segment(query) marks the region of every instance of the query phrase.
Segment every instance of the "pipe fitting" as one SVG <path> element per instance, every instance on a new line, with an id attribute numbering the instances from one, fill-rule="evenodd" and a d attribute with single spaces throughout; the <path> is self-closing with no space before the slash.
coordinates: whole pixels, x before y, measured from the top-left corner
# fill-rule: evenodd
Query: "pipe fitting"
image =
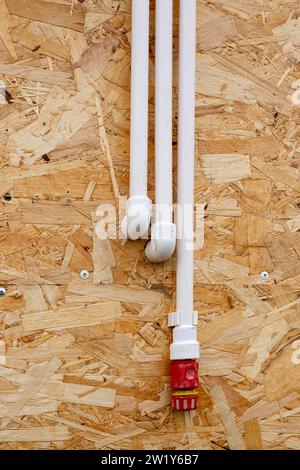
<path id="1" fill-rule="evenodd" d="M 199 359 L 200 355 L 200 346 L 197 340 L 197 331 L 195 326 L 189 325 L 181 325 L 175 327 L 173 331 L 173 342 L 170 347 L 170 356 L 171 360 Z"/>
<path id="2" fill-rule="evenodd" d="M 146 196 L 135 196 L 128 199 L 127 204 L 127 212 L 122 222 L 121 227 L 122 232 L 125 237 L 131 240 L 137 240 L 143 238 L 148 238 L 148 233 L 150 225 L 151 219 L 152 201 Z"/>
<path id="3" fill-rule="evenodd" d="M 199 400 L 199 395 L 198 391 L 199 383 L 199 379 L 198 375 L 199 369 L 198 362 L 195 358 L 191 360 L 180 360 L 172 361 L 170 369 L 172 394 L 172 409 L 178 411 L 191 411 L 198 408 Z"/>
<path id="4" fill-rule="evenodd" d="M 176 244 L 176 225 L 170 222 L 160 222 L 154 224 L 151 229 L 151 239 L 146 246 L 145 253 L 149 261 L 153 263 L 159 263 L 167 261 L 173 254 L 175 250 Z"/>

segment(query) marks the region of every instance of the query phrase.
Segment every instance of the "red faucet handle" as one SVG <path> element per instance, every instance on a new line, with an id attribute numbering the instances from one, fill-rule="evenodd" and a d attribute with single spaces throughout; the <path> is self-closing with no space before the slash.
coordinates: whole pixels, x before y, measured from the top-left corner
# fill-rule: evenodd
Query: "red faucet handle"
<path id="1" fill-rule="evenodd" d="M 188 390 L 195 389 L 199 386 L 198 369 L 198 362 L 195 358 L 190 360 L 180 360 L 172 361 L 170 370 L 171 378 L 171 388 L 174 390 Z"/>

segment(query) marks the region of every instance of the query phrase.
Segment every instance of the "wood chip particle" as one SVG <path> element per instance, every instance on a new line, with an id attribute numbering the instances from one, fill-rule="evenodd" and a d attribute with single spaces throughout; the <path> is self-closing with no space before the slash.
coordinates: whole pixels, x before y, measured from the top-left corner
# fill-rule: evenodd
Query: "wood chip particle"
<path id="1" fill-rule="evenodd" d="M 61 308 L 54 312 L 41 312 L 24 315 L 22 320 L 25 331 L 45 330 L 58 330 L 75 327 L 96 325 L 106 321 L 111 321 L 121 316 L 121 307 L 119 302 L 103 302 L 81 307 L 63 309 Z"/>
<path id="2" fill-rule="evenodd" d="M 10 15 L 6 5 L 6 0 L 0 0 L 0 36 L 8 50 L 12 58 L 16 60 L 17 56 L 14 47 L 11 37 L 10 31 L 12 26 L 12 23 Z"/>
<path id="3" fill-rule="evenodd" d="M 213 155 L 203 155 L 201 159 L 203 172 L 207 179 L 220 183 L 229 182 L 244 179 L 251 177 L 251 171 L 250 160 L 249 156 L 245 155 L 236 155 L 217 154 Z"/>
<path id="4" fill-rule="evenodd" d="M 249 450 L 262 450 L 263 446 L 259 423 L 258 419 L 254 419 L 252 420 L 246 421 L 244 424 L 244 428 L 245 438 L 246 448 Z"/>
<path id="5" fill-rule="evenodd" d="M 240 434 L 235 418 L 235 416 L 228 403 L 227 399 L 223 390 L 220 385 L 216 385 L 211 389 L 210 393 L 215 404 L 217 409 L 226 431 L 226 437 L 228 441 L 231 450 L 245 450 L 246 448 L 245 444 Z"/>
<path id="6" fill-rule="evenodd" d="M 47 100 L 37 120 L 28 126 L 18 132 L 11 137 L 9 147 L 12 153 L 12 157 L 16 162 L 16 156 L 20 158 L 23 157 L 26 165 L 30 166 L 42 157 L 68 141 L 96 112 L 95 102 L 93 98 L 95 92 L 93 87 L 90 86 L 72 96 L 58 87 L 53 87 L 48 95 Z"/>
<path id="7" fill-rule="evenodd" d="M 58 85 L 65 87 L 71 84 L 71 77 L 69 73 L 58 71 L 49 70 L 22 65 L 8 64 L 0 64 L 0 73 L 6 75 L 22 78 L 29 80 L 47 84 Z"/>
<path id="8" fill-rule="evenodd" d="M 8 429 L 0 431 L 0 442 L 42 442 L 65 441 L 71 438 L 71 434 L 65 426 L 45 426 L 41 427 L 37 427 L 20 429 Z"/>
<path id="9" fill-rule="evenodd" d="M 24 391 L 20 393 L 20 397 L 8 410 L 5 416 L 1 421 L 0 429 L 4 430 L 8 425 L 23 408 L 27 402 L 35 396 L 42 388 L 52 376 L 56 371 L 61 366 L 62 362 L 56 358 L 54 358 L 46 365 L 44 364 L 39 367 L 39 370 L 35 377 L 33 377 L 31 382 L 29 385 Z"/>
<path id="10" fill-rule="evenodd" d="M 71 15 L 70 4 L 55 1 L 33 0 L 27 1 L 29 0 L 6 0 L 7 8 L 11 14 L 32 20 L 63 27 L 82 32 L 84 31 L 84 25 L 85 9 L 79 3 L 73 11 Z"/>

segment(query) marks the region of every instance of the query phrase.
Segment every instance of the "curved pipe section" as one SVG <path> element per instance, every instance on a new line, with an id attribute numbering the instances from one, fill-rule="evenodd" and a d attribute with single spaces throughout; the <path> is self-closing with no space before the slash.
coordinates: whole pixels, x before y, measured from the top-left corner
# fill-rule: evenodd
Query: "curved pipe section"
<path id="1" fill-rule="evenodd" d="M 147 257 L 150 262 L 155 263 L 159 263 L 164 262 L 171 258 L 175 250 L 176 244 L 176 225 L 170 222 L 168 223 L 161 222 L 153 225 L 151 231 L 151 241 L 148 242 L 145 252 Z"/>

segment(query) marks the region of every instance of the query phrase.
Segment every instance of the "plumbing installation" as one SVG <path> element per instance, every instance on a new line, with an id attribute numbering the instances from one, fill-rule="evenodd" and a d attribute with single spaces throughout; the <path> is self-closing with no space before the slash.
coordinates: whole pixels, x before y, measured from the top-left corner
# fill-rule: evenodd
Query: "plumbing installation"
<path id="1" fill-rule="evenodd" d="M 155 48 L 155 206 L 154 223 L 151 228 L 151 240 L 146 247 L 146 255 L 150 262 L 162 262 L 167 260 L 173 255 L 176 244 L 176 227 L 173 223 L 172 218 L 172 155 L 173 151 L 172 144 L 172 81 L 173 69 L 172 65 L 173 61 L 173 0 L 156 0 L 156 30 L 155 35 L 156 39 Z"/>
<path id="2" fill-rule="evenodd" d="M 122 232 L 132 240 L 136 240 L 147 235 L 150 227 L 152 203 L 147 194 L 148 126 L 148 91 L 149 69 L 149 18 L 150 7 L 149 0 L 132 0 L 132 7 L 131 70 L 131 124 L 130 147 L 130 196 L 127 202 L 127 213 L 125 218 L 122 223 Z"/>
<path id="3" fill-rule="evenodd" d="M 196 329 L 197 315 L 193 309 L 193 258 L 194 192 L 195 102 L 196 46 L 196 0 L 180 0 L 178 123 L 177 228 L 173 222 L 172 185 L 172 94 L 173 0 L 156 0 L 156 22 L 155 113 L 155 199 L 154 222 L 151 226 L 152 203 L 147 194 L 148 124 L 149 29 L 149 0 L 132 0 L 132 7 L 131 133 L 130 170 L 130 197 L 127 204 L 127 212 L 122 224 L 123 233 L 131 240 L 146 238 L 151 227 L 151 238 L 146 247 L 146 255 L 149 261 L 156 263 L 168 260 L 174 254 L 177 238 L 176 293 L 176 313 L 169 313 L 169 326 L 173 328 L 173 341 L 170 347 L 172 400 L 172 409 L 187 411 L 196 409 L 198 405 L 198 370 L 199 346 Z"/>

